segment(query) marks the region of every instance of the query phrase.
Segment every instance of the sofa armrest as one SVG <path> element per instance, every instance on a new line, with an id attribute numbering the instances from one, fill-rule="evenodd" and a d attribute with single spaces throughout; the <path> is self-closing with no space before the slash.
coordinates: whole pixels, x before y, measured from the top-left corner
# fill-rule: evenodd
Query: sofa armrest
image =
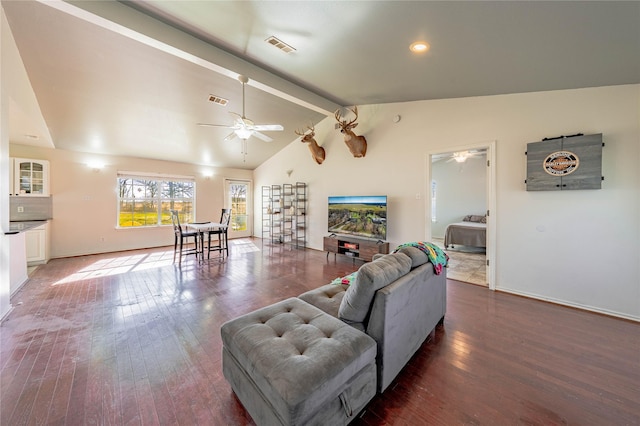
<path id="1" fill-rule="evenodd" d="M 374 300 L 366 332 L 377 341 L 378 355 L 378 380 L 379 392 L 383 392 L 413 355 L 444 316 L 446 311 L 446 269 L 441 275 L 434 275 L 432 264 L 427 263 L 413 270 L 390 285 L 377 291 Z"/>

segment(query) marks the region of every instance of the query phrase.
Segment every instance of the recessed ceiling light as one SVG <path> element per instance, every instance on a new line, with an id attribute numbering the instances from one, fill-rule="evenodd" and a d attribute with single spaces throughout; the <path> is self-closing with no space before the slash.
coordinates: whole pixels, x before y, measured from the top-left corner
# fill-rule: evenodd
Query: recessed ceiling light
<path id="1" fill-rule="evenodd" d="M 410 50 L 415 53 L 423 53 L 429 50 L 430 46 L 429 44 L 423 41 L 416 41 L 410 45 Z"/>
<path id="2" fill-rule="evenodd" d="M 39 136 L 31 134 L 25 134 L 24 136 L 29 139 L 31 139 L 35 140 L 39 139 Z"/>

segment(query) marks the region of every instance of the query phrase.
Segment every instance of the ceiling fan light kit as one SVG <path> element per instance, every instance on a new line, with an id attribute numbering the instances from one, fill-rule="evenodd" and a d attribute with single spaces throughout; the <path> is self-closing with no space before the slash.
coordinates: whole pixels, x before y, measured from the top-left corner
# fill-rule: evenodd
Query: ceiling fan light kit
<path id="1" fill-rule="evenodd" d="M 253 133 L 253 131 L 247 128 L 242 127 L 235 130 L 234 129 L 234 133 L 241 139 L 245 140 L 249 138 Z"/>
<path id="2" fill-rule="evenodd" d="M 449 160 L 446 162 L 454 161 L 458 163 L 464 163 L 467 159 L 471 158 L 475 158 L 482 155 L 486 154 L 486 150 L 478 150 L 472 149 L 474 150 L 469 150 L 453 152 L 450 156 Z"/>
<path id="3" fill-rule="evenodd" d="M 454 152 L 453 154 L 453 158 L 456 162 L 461 163 L 465 162 L 468 156 L 468 154 L 465 150 L 464 152 Z"/>

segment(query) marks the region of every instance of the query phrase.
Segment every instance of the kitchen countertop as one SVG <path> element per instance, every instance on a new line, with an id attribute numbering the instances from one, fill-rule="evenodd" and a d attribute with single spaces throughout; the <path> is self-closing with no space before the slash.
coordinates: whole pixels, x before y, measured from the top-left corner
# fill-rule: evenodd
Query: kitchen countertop
<path id="1" fill-rule="evenodd" d="M 5 235 L 16 234 L 16 233 L 25 232 L 32 229 L 45 224 L 49 221 L 47 220 L 35 220 L 33 221 L 13 221 L 9 223 L 9 231 L 4 233 Z"/>

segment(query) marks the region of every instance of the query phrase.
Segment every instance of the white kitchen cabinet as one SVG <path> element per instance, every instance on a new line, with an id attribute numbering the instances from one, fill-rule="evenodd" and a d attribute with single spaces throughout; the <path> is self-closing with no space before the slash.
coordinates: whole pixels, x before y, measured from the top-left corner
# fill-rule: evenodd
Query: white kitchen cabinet
<path id="1" fill-rule="evenodd" d="M 49 181 L 49 162 L 46 160 L 41 160 L 18 158 L 13 158 L 13 192 L 9 195 L 26 196 L 50 196 Z"/>
<path id="2" fill-rule="evenodd" d="M 10 242 L 10 247 L 9 286 L 9 294 L 12 295 L 28 280 L 27 268 L 27 264 L 25 260 L 26 243 L 25 234 L 19 232 L 15 234 L 6 235 Z M 3 302 L 3 308 L 0 316 L 6 314 L 5 308 L 7 305 Z M 6 282 L 0 282 L 0 285 L 4 286 Z M 3 295 L 6 294 L 4 288 L 2 291 Z"/>
<path id="3" fill-rule="evenodd" d="M 48 240 L 48 224 L 45 224 L 25 232 L 26 246 L 26 255 L 27 265 L 30 266 L 42 264 L 46 263 L 49 259 Z"/>

